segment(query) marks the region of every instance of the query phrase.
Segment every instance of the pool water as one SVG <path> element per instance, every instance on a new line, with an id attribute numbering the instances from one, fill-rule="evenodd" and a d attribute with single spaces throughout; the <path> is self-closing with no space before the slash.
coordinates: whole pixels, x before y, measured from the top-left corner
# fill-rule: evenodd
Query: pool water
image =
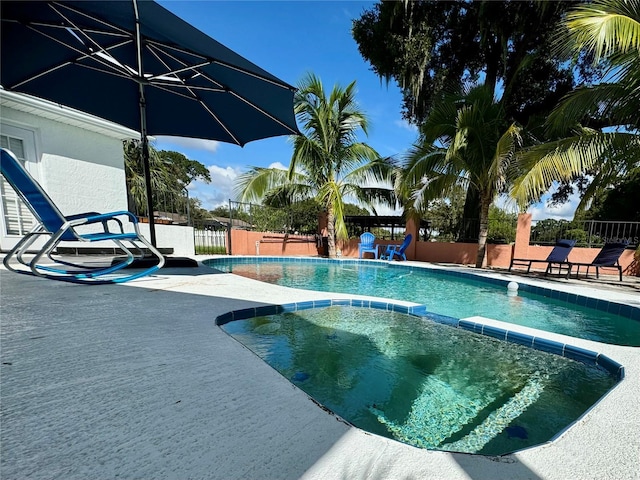
<path id="1" fill-rule="evenodd" d="M 363 308 L 333 306 L 232 321 L 221 327 L 317 401 L 359 428 L 421 448 L 495 455 L 503 454 L 548 441 L 573 422 L 614 385 L 616 380 L 600 368 L 401 313 Z"/>
<path id="2" fill-rule="evenodd" d="M 640 346 L 640 322 L 622 316 L 521 291 L 515 296 L 507 296 L 507 289 L 480 280 L 444 275 L 436 270 L 409 267 L 405 268 L 391 267 L 386 264 L 329 262 L 276 262 L 256 261 L 252 263 L 237 263 L 232 259 L 218 259 L 206 262 L 216 269 L 279 285 L 311 290 L 374 296 L 425 304 L 428 311 L 457 318 L 464 318 L 477 315 L 525 326 L 601 342 L 622 345 Z"/>

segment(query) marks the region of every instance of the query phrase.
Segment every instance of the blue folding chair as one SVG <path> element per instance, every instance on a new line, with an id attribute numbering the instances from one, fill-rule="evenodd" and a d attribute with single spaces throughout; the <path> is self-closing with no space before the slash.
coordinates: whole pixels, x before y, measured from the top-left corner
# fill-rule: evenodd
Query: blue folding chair
<path id="1" fill-rule="evenodd" d="M 378 257 L 378 251 L 379 245 L 374 244 L 375 240 L 375 236 L 369 232 L 365 232 L 360 236 L 359 251 L 359 258 L 363 258 L 363 254 L 368 252 L 373 254 L 375 259 L 379 258 Z"/>
<path id="2" fill-rule="evenodd" d="M 17 273 L 33 274 L 38 276 L 77 283 L 93 284 L 120 283 L 148 275 L 164 266 L 165 260 L 161 253 L 140 234 L 136 217 L 128 211 L 121 211 L 104 214 L 93 212 L 69 216 L 64 216 L 37 182 L 31 176 L 12 152 L 3 148 L 1 152 L 0 163 L 1 173 L 35 217 L 38 223 L 4 258 L 3 263 L 6 268 Z M 114 242 L 127 257 L 108 266 L 89 266 L 53 257 L 54 251 L 60 242 L 92 242 L 105 240 Z M 159 261 L 150 267 L 128 274 L 111 275 L 132 264 L 135 259 L 144 256 L 144 247 Z M 49 239 L 29 262 L 24 257 L 28 250 L 41 235 L 49 236 Z M 76 230 L 79 226 L 102 224 L 102 231 L 89 233 L 80 233 Z M 128 218 L 133 225 L 134 232 L 124 232 L 121 218 Z M 16 269 L 11 263 L 14 258 L 19 263 L 28 268 Z M 47 264 L 41 263 L 45 256 L 52 262 Z M 125 248 L 124 242 L 131 246 Z M 130 250 L 136 250 L 136 255 Z"/>
<path id="3" fill-rule="evenodd" d="M 407 234 L 402 244 L 398 246 L 399 245 L 388 245 L 384 253 L 380 257 L 381 259 L 392 260 L 396 257 L 400 260 L 407 260 L 405 252 L 412 240 L 412 234 Z"/>

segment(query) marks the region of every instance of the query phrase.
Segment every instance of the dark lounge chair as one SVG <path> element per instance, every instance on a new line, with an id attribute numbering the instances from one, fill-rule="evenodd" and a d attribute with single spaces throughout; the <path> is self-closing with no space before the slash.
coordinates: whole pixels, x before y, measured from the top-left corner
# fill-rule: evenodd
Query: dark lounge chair
<path id="1" fill-rule="evenodd" d="M 620 257 L 628 245 L 626 242 L 609 242 L 604 245 L 591 263 L 568 262 L 569 270 L 567 277 L 571 275 L 573 268 L 576 267 L 575 274 L 578 279 L 580 267 L 586 266 L 586 276 L 588 277 L 590 267 L 595 267 L 596 271 L 596 278 L 599 278 L 599 268 L 612 268 L 618 270 L 620 282 L 622 279 L 622 268 L 619 262 Z"/>
<path id="2" fill-rule="evenodd" d="M 513 266 L 527 266 L 527 273 L 529 273 L 533 263 L 546 263 L 547 267 L 545 271 L 545 275 L 551 273 L 554 265 L 558 267 L 558 274 L 562 274 L 562 269 L 565 268 L 570 272 L 570 265 L 567 260 L 569 254 L 575 245 L 576 240 L 570 239 L 562 239 L 557 241 L 553 249 L 545 260 L 529 259 L 520 259 L 514 258 L 512 259 L 508 270 L 511 271 Z"/>

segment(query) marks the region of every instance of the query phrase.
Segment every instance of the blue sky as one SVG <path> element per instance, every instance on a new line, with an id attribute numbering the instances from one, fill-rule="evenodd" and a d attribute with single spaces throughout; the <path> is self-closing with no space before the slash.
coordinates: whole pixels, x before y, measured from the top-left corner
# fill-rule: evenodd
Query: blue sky
<path id="1" fill-rule="evenodd" d="M 356 79 L 358 104 L 370 119 L 369 136 L 362 138 L 383 156 L 400 155 L 411 147 L 417 136 L 417 130 L 401 118 L 401 92 L 393 80 L 388 84 L 376 76 L 361 56 L 351 34 L 352 21 L 376 3 L 372 1 L 237 1 L 204 1 L 160 1 L 159 3 L 175 14 L 254 63 L 292 85 L 311 72 L 320 77 L 327 90 L 336 83 L 345 86 Z M 287 137 L 279 137 L 251 142 L 243 147 L 204 140 L 159 137 L 156 142 L 156 148 L 177 151 L 204 164 L 211 171 L 212 183 L 196 182 L 189 187 L 191 195 L 202 199 L 204 209 L 212 209 L 234 197 L 233 190 L 235 178 L 252 166 L 288 166 L 292 149 Z M 535 218 L 550 216 L 572 216 L 573 202 L 552 213 L 543 204 L 536 207 Z"/>

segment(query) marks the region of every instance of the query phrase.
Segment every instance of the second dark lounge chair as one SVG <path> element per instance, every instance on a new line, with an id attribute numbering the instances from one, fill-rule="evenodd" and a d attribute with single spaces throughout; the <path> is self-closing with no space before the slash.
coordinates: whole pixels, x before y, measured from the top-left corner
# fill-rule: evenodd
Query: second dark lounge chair
<path id="1" fill-rule="evenodd" d="M 599 278 L 599 268 L 613 268 L 618 270 L 620 282 L 622 279 L 622 268 L 619 262 L 620 257 L 628 245 L 626 242 L 609 242 L 604 245 L 591 263 L 584 263 L 568 262 L 569 266 L 569 271 L 567 276 L 571 275 L 573 267 L 576 267 L 575 273 L 577 278 L 578 278 L 580 267 L 586 266 L 586 276 L 588 276 L 590 267 L 595 267 L 596 271 L 596 278 Z"/>

